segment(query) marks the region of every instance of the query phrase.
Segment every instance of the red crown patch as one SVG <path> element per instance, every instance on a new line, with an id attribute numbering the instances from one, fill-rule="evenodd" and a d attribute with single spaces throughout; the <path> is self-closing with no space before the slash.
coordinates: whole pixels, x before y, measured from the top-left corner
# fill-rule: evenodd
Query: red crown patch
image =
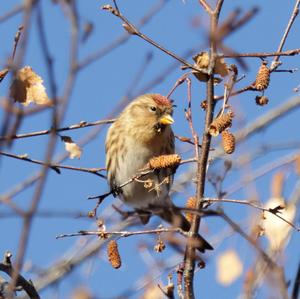
<path id="1" fill-rule="evenodd" d="M 159 105 L 166 106 L 171 106 L 172 104 L 172 102 L 166 97 L 159 94 L 154 94 L 152 97 L 155 102 Z"/>

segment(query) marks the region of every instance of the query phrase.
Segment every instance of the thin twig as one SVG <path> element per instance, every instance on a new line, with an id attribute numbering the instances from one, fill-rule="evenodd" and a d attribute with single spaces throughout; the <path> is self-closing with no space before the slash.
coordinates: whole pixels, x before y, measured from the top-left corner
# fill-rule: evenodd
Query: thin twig
<path id="1" fill-rule="evenodd" d="M 289 50 L 281 52 L 280 51 L 274 52 L 264 52 L 246 53 L 238 53 L 222 54 L 218 55 L 218 57 L 223 58 L 236 58 L 240 57 L 257 58 L 273 57 L 274 56 L 278 57 L 283 56 L 292 56 L 300 54 L 300 50 L 299 48 L 297 49 Z"/>
<path id="2" fill-rule="evenodd" d="M 259 178 L 268 173 L 280 167 L 293 163 L 299 156 L 299 152 L 298 151 L 293 154 L 290 153 L 274 161 L 269 162 L 268 164 L 264 165 L 256 170 L 255 172 L 250 175 L 246 176 L 242 181 L 237 182 L 230 187 L 227 191 L 227 194 L 232 194 L 236 192 L 241 189 L 244 185 Z"/>
<path id="3" fill-rule="evenodd" d="M 211 6 L 205 1 L 207 0 L 199 0 L 200 5 L 202 5 L 204 9 L 205 9 L 208 14 L 212 14 L 213 11 Z"/>
<path id="4" fill-rule="evenodd" d="M 300 0 L 296 0 L 294 8 L 292 14 L 288 23 L 285 31 L 278 47 L 277 52 L 281 52 L 286 41 L 291 28 L 299 12 L 299 10 Z M 280 57 L 280 55 L 277 55 L 273 60 L 270 68 L 272 72 L 273 71 L 280 65 L 278 64 Z"/>
<path id="5" fill-rule="evenodd" d="M 237 80 L 238 70 L 236 66 L 235 65 L 231 65 L 230 70 L 231 68 L 231 74 L 226 84 L 223 85 L 225 85 L 224 90 L 224 96 L 222 108 L 219 114 L 220 115 L 222 115 L 224 112 L 225 108 L 232 93 L 233 88 Z"/>
<path id="6" fill-rule="evenodd" d="M 105 245 L 107 240 L 96 239 L 95 241 L 87 244 L 84 248 L 80 246 L 80 249 L 76 244 L 75 249 L 75 254 L 71 254 L 67 259 L 63 257 L 59 260 L 55 262 L 51 265 L 44 271 L 43 270 L 43 275 L 38 277 L 34 282 L 35 287 L 39 291 L 44 289 L 60 281 L 73 271 L 80 265 L 84 263 L 89 258 L 99 254 L 100 249 Z M 132 221 L 123 221 L 114 225 L 110 230 L 117 231 L 127 229 L 132 223 Z"/>
<path id="7" fill-rule="evenodd" d="M 138 180 L 146 175 L 147 175 L 154 172 L 154 169 L 144 168 L 146 169 L 142 170 L 133 176 L 129 179 L 124 182 L 123 183 L 116 186 L 111 190 L 101 195 L 91 196 L 87 198 L 90 199 L 97 199 L 101 200 L 101 202 L 107 197 L 112 194 L 118 193 L 120 190 L 121 189 L 131 183 Z M 188 163 L 195 162 L 198 160 L 195 158 L 188 158 L 190 159 L 181 160 L 179 163 L 179 165 L 185 164 Z"/>
<path id="8" fill-rule="evenodd" d="M 241 200 L 234 199 L 214 198 L 204 198 L 203 202 L 212 203 L 220 202 L 235 203 L 246 205 L 250 206 L 259 210 L 272 214 L 288 224 L 296 230 L 296 231 L 300 231 L 300 227 L 298 227 L 294 224 L 280 215 L 277 211 L 277 207 L 271 208 L 266 208 L 251 201 Z"/>
<path id="9" fill-rule="evenodd" d="M 66 165 L 62 165 L 54 163 L 46 164 L 44 161 L 32 159 L 28 157 L 25 155 L 17 155 L 0 151 L 0 155 L 29 162 L 35 164 L 46 166 L 52 169 L 57 173 L 60 174 L 60 170 L 58 169 L 65 169 L 77 171 L 86 172 L 94 174 L 103 178 L 106 178 L 106 176 L 99 173 L 99 171 L 103 171 L 106 169 L 104 168 L 90 168 L 78 167 Z"/>
<path id="10" fill-rule="evenodd" d="M 189 68 L 199 72 L 206 73 L 208 73 L 206 69 L 199 68 L 191 64 L 181 57 L 177 55 L 171 51 L 165 48 L 144 34 L 138 30 L 138 28 L 129 21 L 120 11 L 115 9 L 109 5 L 105 5 L 101 8 L 108 11 L 119 18 L 127 25 L 124 27 L 130 34 L 135 35 L 141 38 L 152 45 L 157 48 L 161 51 L 172 57 L 183 64 Z"/>
<path id="11" fill-rule="evenodd" d="M 254 7 L 249 10 L 248 10 L 239 20 L 238 17 L 242 11 L 238 8 L 233 11 L 226 20 L 221 23 L 216 34 L 217 34 L 216 40 L 220 43 L 228 36 L 234 32 L 238 29 L 240 29 L 256 15 L 259 10 L 258 7 Z M 221 48 L 225 46 L 218 45 L 222 47 Z"/>
<path id="12" fill-rule="evenodd" d="M 55 133 L 59 132 L 72 130 L 84 128 L 94 126 L 113 123 L 116 119 L 110 119 L 106 120 L 100 120 L 93 122 L 88 122 L 82 121 L 79 123 L 67 126 L 68 127 L 57 128 L 56 130 L 52 129 L 50 129 L 39 131 L 14 135 L 15 136 L 0 136 L 0 141 L 14 139 L 18 139 L 32 137 L 44 135 L 47 135 L 51 133 Z"/>
<path id="13" fill-rule="evenodd" d="M 166 97 L 169 98 L 170 98 L 170 97 L 177 88 L 184 82 L 185 82 L 186 78 L 187 78 L 188 74 L 185 74 L 178 79 L 176 81 L 172 88 L 169 92 Z"/>
<path id="14" fill-rule="evenodd" d="M 110 43 L 99 50 L 91 54 L 82 61 L 78 63 L 78 70 L 80 70 L 84 68 L 97 60 L 102 58 L 106 55 L 110 53 L 114 49 L 126 42 L 132 36 L 126 32 L 120 36 Z M 142 27 L 148 23 L 158 12 L 162 10 L 163 6 L 167 3 L 167 0 L 159 0 L 146 14 L 146 15 L 141 18 L 137 23 L 137 27 L 141 28 Z"/>
<path id="15" fill-rule="evenodd" d="M 238 90 L 234 91 L 231 92 L 231 96 L 235 96 L 245 92 L 248 91 L 254 90 L 253 89 L 253 84 L 251 84 Z M 214 96 L 214 100 L 216 101 L 225 99 L 224 98 L 224 95 L 219 95 L 221 96 Z"/>
<path id="16" fill-rule="evenodd" d="M 23 26 L 19 26 L 19 27 L 15 35 L 14 39 L 13 48 L 10 59 L 9 60 L 8 67 L 1 71 L 0 80 L 0 84 L 2 81 L 6 76 L 10 70 L 11 68 L 11 66 L 15 57 L 16 51 L 21 35 L 22 31 L 24 28 Z"/>
<path id="17" fill-rule="evenodd" d="M 237 232 L 253 246 L 260 254 L 269 267 L 276 267 L 276 264 L 267 253 L 260 248 L 255 239 L 247 235 L 247 233 L 242 230 L 242 228 L 229 217 L 224 213 L 225 212 L 220 211 L 217 213 Z"/>
<path id="18" fill-rule="evenodd" d="M 175 133 L 175 138 L 181 141 L 182 142 L 188 143 L 194 145 L 195 145 L 194 141 L 190 138 L 182 136 L 180 136 L 176 134 Z M 200 147 L 202 147 L 201 144 L 198 143 L 198 147 L 202 148 Z"/>
<path id="19" fill-rule="evenodd" d="M 24 4 L 22 3 L 20 4 L 18 4 L 9 11 L 4 14 L 0 16 L 0 23 L 1 23 L 14 16 L 19 13 L 23 11 L 24 8 Z"/>
<path id="20" fill-rule="evenodd" d="M 83 230 L 76 233 L 66 234 L 61 234 L 57 236 L 56 235 L 56 239 L 62 239 L 60 238 L 79 236 L 91 235 L 95 235 L 101 237 L 105 239 L 108 237 L 114 236 L 123 237 L 127 237 L 136 235 L 155 234 L 174 232 L 179 233 L 185 236 L 187 236 L 187 232 L 184 231 L 180 228 L 171 227 L 167 228 L 162 228 L 146 230 L 138 231 L 87 231 Z"/>
<path id="21" fill-rule="evenodd" d="M 29 298 L 34 299 L 40 299 L 40 297 L 37 291 L 34 286 L 31 282 L 26 280 L 21 274 L 17 274 L 17 279 L 16 286 L 18 286 L 22 287 L 29 297 Z M 6 252 L 4 256 L 4 260 L 0 265 L 0 271 L 4 272 L 8 275 L 13 278 L 13 274 L 15 273 L 15 270 L 12 265 L 11 260 L 10 260 L 12 255 L 10 252 Z"/>
<path id="22" fill-rule="evenodd" d="M 44 156 L 45 165 L 42 166 L 40 179 L 37 184 L 29 207 L 23 220 L 22 230 L 21 230 L 20 234 L 18 250 L 16 258 L 15 270 L 13 274 L 11 285 L 11 291 L 13 291 L 15 285 L 16 285 L 19 272 L 22 267 L 27 246 L 29 240 L 30 232 L 34 216 L 40 203 L 43 190 L 45 185 L 49 167 L 46 166 L 50 164 L 55 149 L 56 139 L 56 135 L 52 133 L 50 136 Z M 76 3 L 72 2 L 68 7 L 68 11 L 70 15 L 71 30 L 70 49 L 70 66 L 66 84 L 62 100 L 61 110 L 59 116 L 57 109 L 53 109 L 52 114 L 52 127 L 56 128 L 60 121 L 62 121 L 67 107 L 68 100 L 71 94 L 72 89 L 74 85 L 74 81 L 76 73 L 76 68 L 73 66 L 77 65 L 78 37 L 78 25 L 76 7 Z M 26 8 L 31 13 L 36 2 L 34 0 L 31 0 Z"/>

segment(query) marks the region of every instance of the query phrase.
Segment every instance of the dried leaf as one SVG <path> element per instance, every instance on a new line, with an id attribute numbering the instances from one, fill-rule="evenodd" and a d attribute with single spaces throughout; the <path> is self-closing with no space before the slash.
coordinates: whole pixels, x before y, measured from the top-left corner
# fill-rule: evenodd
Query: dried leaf
<path id="1" fill-rule="evenodd" d="M 242 274 L 243 270 L 243 265 L 239 257 L 236 252 L 236 251 L 231 249 L 226 251 L 217 257 L 217 279 L 219 283 L 225 286 L 227 286 L 231 284 Z"/>
<path id="2" fill-rule="evenodd" d="M 199 53 L 192 58 L 195 62 L 195 66 L 199 68 L 206 69 L 208 68 L 209 64 L 209 56 L 208 52 L 201 52 Z M 223 77 L 227 76 L 229 73 L 229 69 L 223 58 L 217 58 L 215 64 L 214 73 L 219 75 Z M 198 73 L 200 72 L 195 72 L 194 75 L 201 81 L 207 81 L 208 78 L 206 74 Z M 215 82 L 218 83 L 220 82 Z"/>
<path id="3" fill-rule="evenodd" d="M 61 136 L 62 141 L 65 143 L 65 149 L 70 153 L 69 156 L 72 159 L 77 158 L 79 160 L 82 154 L 82 149 L 75 143 L 74 142 L 71 137 L 67 136 Z"/>
<path id="4" fill-rule="evenodd" d="M 216 61 L 215 68 L 214 70 L 216 74 L 218 74 L 223 77 L 227 76 L 229 74 L 229 70 L 228 67 L 223 58 L 217 58 Z"/>
<path id="5" fill-rule="evenodd" d="M 24 106 L 28 106 L 32 102 L 38 105 L 46 105 L 50 106 L 52 104 L 46 93 L 42 78 L 37 75 L 30 66 L 26 66 L 18 71 L 17 72 L 15 77 L 10 88 L 10 96 L 17 102 L 21 102 Z"/>
<path id="6" fill-rule="evenodd" d="M 208 68 L 209 64 L 209 56 L 208 52 L 201 52 L 197 54 L 193 57 L 193 59 L 195 62 L 196 63 L 197 67 L 205 69 Z"/>
<path id="7" fill-rule="evenodd" d="M 291 204 L 286 206 L 283 198 L 279 197 L 271 197 L 264 207 L 268 209 L 273 212 L 271 213 L 265 213 L 264 216 L 265 216 L 262 224 L 263 225 L 265 234 L 269 242 L 270 248 L 272 250 L 280 250 L 284 248 L 288 241 L 289 237 L 289 233 L 292 228 L 290 225 L 272 213 L 281 215 L 279 216 L 290 222 L 293 222 L 295 216 L 296 210 L 295 205 Z"/>
<path id="8" fill-rule="evenodd" d="M 193 59 L 195 62 L 194 66 L 198 68 L 207 69 L 209 65 L 209 56 L 207 52 L 200 52 L 193 57 Z M 193 71 L 194 76 L 200 81 L 205 82 L 207 82 L 209 77 L 208 76 L 207 74 L 195 71 Z"/>

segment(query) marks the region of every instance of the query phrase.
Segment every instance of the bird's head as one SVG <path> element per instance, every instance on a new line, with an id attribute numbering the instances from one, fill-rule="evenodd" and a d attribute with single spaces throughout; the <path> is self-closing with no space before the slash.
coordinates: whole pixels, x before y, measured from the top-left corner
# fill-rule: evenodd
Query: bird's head
<path id="1" fill-rule="evenodd" d="M 174 123 L 174 119 L 172 118 L 173 110 L 173 105 L 171 100 L 166 97 L 159 94 L 145 94 L 137 98 L 129 105 L 125 111 L 125 115 L 129 117 L 132 127 L 143 132 L 143 134 L 148 134 L 152 136 L 161 134 L 165 131 L 167 127 Z"/>

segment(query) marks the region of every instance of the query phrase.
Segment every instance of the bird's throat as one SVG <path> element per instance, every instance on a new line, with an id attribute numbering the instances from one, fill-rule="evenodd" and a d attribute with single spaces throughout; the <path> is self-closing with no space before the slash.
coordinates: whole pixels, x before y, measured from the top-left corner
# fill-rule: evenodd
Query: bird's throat
<path id="1" fill-rule="evenodd" d="M 156 123 L 158 124 L 155 124 L 154 129 L 156 133 L 161 134 L 165 129 L 166 127 L 167 126 L 160 123 Z"/>

